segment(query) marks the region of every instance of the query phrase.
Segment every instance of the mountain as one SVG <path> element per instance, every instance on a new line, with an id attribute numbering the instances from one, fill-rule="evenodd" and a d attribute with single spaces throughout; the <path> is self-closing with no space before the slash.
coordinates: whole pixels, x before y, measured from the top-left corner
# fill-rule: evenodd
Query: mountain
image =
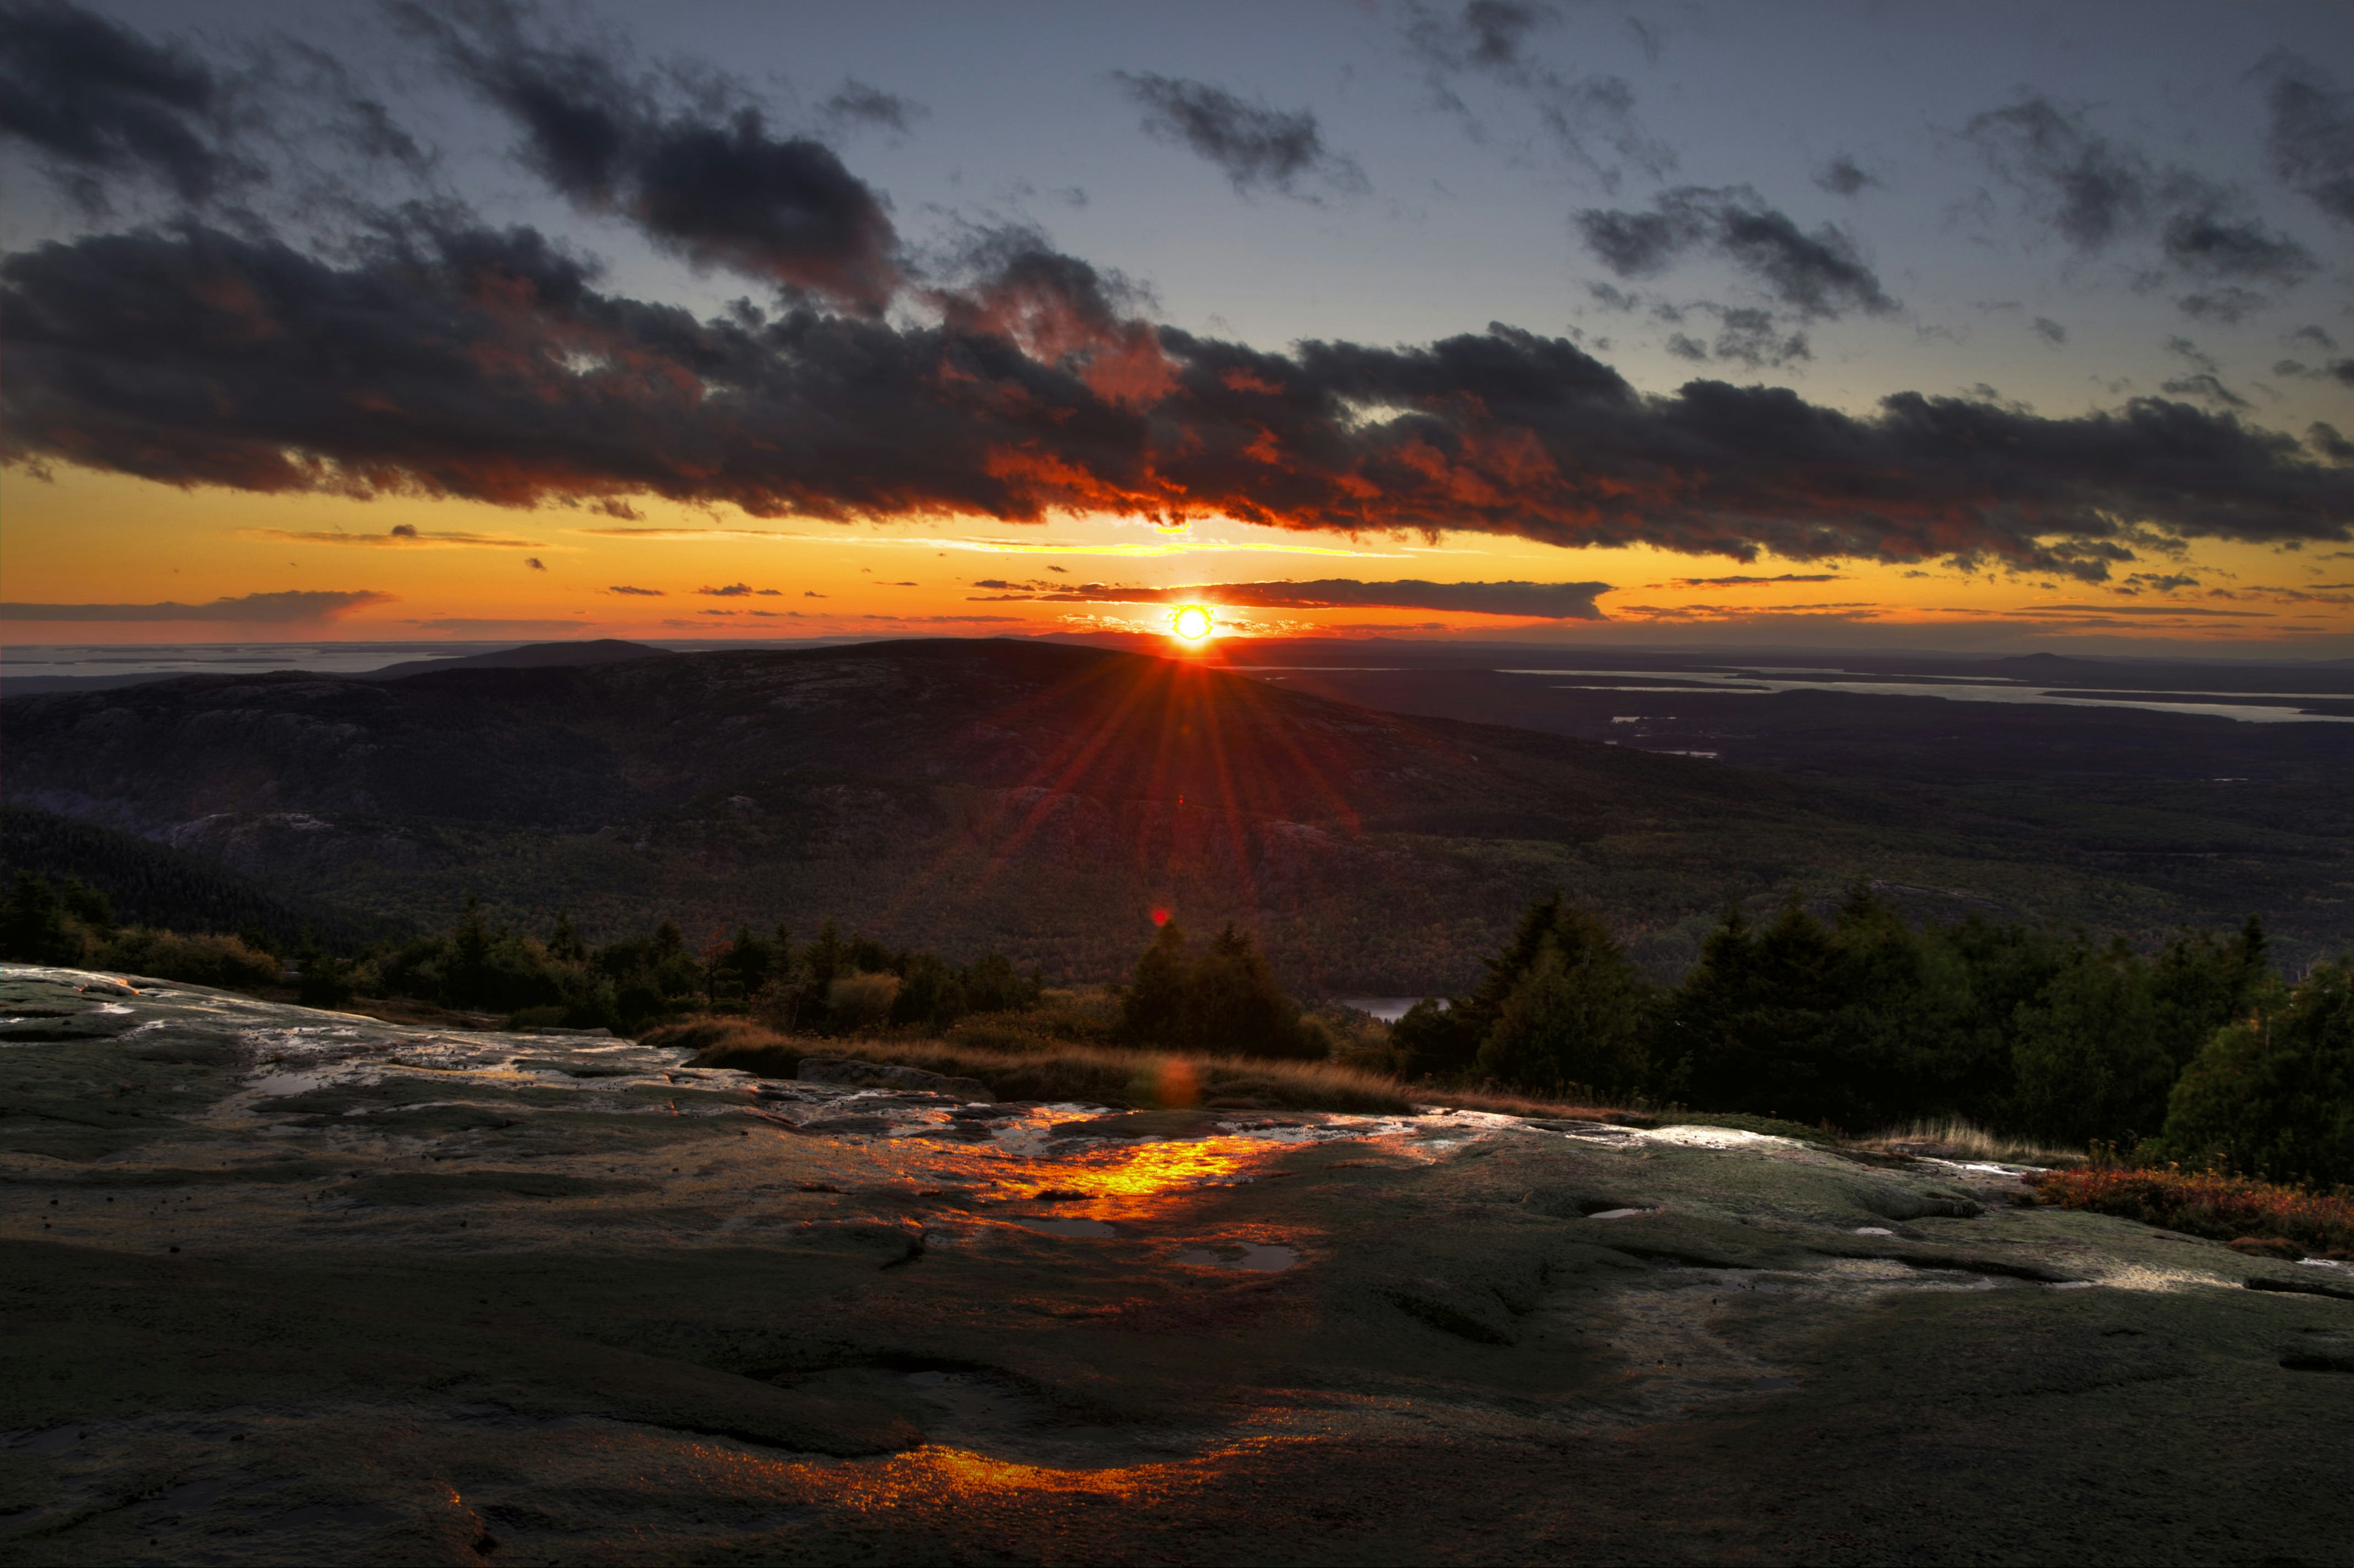
<path id="1" fill-rule="evenodd" d="M 217 861 L 87 821 L 29 808 L 0 807 L 0 874 L 36 874 L 57 879 L 79 875 L 106 895 L 121 923 L 190 931 L 256 932 L 289 950 L 312 938 L 347 947 L 404 933 L 401 924 L 315 901 L 295 893 L 274 892 Z"/>
<path id="2" fill-rule="evenodd" d="M 457 670 L 539 668 L 599 664 L 671 656 L 668 650 L 613 638 L 532 644 L 457 658 L 407 661 L 367 673 L 364 679 L 390 680 Z"/>
<path id="3" fill-rule="evenodd" d="M 1256 928 L 1288 980 L 1304 991 L 1414 991 L 1467 981 L 1527 899 L 1558 888 L 1609 916 L 1655 970 L 1679 969 L 1725 900 L 1885 878 L 1960 908 L 1994 906 L 2143 933 L 2180 918 L 2180 904 L 2126 880 L 1946 832 L 1875 795 L 1571 737 L 1367 710 L 1194 664 L 1089 648 L 1012 640 L 909 641 L 792 651 L 680 654 L 590 665 L 447 669 L 394 681 L 288 674 L 189 678 L 116 692 L 10 698 L 6 800 L 101 823 L 216 859 L 270 888 L 304 891 L 370 915 L 442 923 L 475 893 L 495 912 L 542 928 L 561 909 L 594 936 L 677 919 L 693 940 L 741 921 L 808 932 L 831 915 L 886 938 L 969 956 L 995 945 L 1059 978 L 1110 978 L 1131 963 L 1161 907 L 1196 929 L 1234 918 Z"/>

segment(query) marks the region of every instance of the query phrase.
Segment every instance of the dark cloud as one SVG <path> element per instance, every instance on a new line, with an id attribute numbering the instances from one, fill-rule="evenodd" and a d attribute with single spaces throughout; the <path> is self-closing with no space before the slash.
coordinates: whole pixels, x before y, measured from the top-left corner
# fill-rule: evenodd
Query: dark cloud
<path id="1" fill-rule="evenodd" d="M 2174 397 L 2194 397 L 2216 406 L 2234 409 L 2245 409 L 2252 406 L 2249 400 L 2228 387 L 2212 372 L 2198 372 L 2168 379 L 2161 384 L 2161 390 Z"/>
<path id="2" fill-rule="evenodd" d="M 1973 116 L 1962 134 L 1978 146 L 1999 175 L 2027 192 L 2033 210 L 2080 251 L 2094 252 L 2146 224 L 2158 175 L 2139 150 L 2119 144 L 2092 130 L 2082 111 L 2064 109 L 2041 95 L 2027 94 L 2016 103 Z"/>
<path id="3" fill-rule="evenodd" d="M 1806 233 L 1787 215 L 1767 206 L 1753 188 L 1743 185 L 1724 188 L 1681 187 L 1659 195 L 1650 212 L 1589 208 L 1576 215 L 1575 224 L 1589 250 L 1620 278 L 1654 277 L 1692 252 L 1726 259 L 1776 302 L 1809 318 L 1836 318 L 1850 309 L 1885 314 L 1897 308 L 1846 233 L 1831 224 Z"/>
<path id="4" fill-rule="evenodd" d="M 2349 539 L 2354 474 L 2289 438 L 2179 401 L 2151 398 L 2067 418 L 1961 398 L 1901 393 L 1864 417 L 1809 403 L 1791 390 L 1696 379 L 1668 397 L 1646 396 L 1575 344 L 1501 326 L 1416 348 L 1311 341 L 1280 355 L 1140 322 L 1097 323 L 1125 337 L 1030 343 L 986 312 L 925 325 L 795 308 L 772 318 L 743 306 L 709 320 L 607 291 L 530 229 L 440 228 L 425 220 L 331 261 L 280 242 L 194 225 L 49 243 L 0 260 L 0 302 L 11 355 L 0 395 L 5 456 L 253 492 L 453 495 L 512 505 L 632 495 L 828 519 L 970 514 L 1027 522 L 1070 510 L 1168 521 L 1214 515 L 1290 529 L 1489 532 L 1565 546 L 1635 545 L 1752 557 L 1988 560 L 2096 577 L 2132 555 L 2130 530 L 2270 542 Z M 1084 264 L 1039 257 L 1033 285 L 1113 305 Z"/>
<path id="5" fill-rule="evenodd" d="M 2128 576 L 2114 591 L 2129 594 L 2144 591 L 2172 593 L 2187 588 L 2201 587 L 2200 580 L 2186 574 L 2134 573 Z"/>
<path id="6" fill-rule="evenodd" d="M 929 110 L 920 103 L 853 79 L 845 79 L 841 87 L 820 106 L 820 112 L 829 121 L 842 125 L 883 127 L 905 134 L 916 122 L 929 116 Z"/>
<path id="7" fill-rule="evenodd" d="M 1777 367 L 1813 357 L 1805 333 L 1781 331 L 1771 313 L 1758 309 L 1729 308 L 1704 302 L 1688 306 L 1654 305 L 1654 315 L 1681 322 L 1694 313 L 1714 314 L 1721 326 L 1712 344 L 1686 333 L 1672 334 L 1664 344 L 1670 355 L 1695 363 L 1714 360 L 1739 364 L 1752 369 L 1771 366 Z"/>
<path id="8" fill-rule="evenodd" d="M 2317 67 L 2284 51 L 2270 57 L 2260 69 L 2272 78 L 2268 96 L 2270 117 L 2268 144 L 2274 171 L 2283 182 L 2309 198 L 2326 213 L 2341 223 L 2354 224 L 2354 91 L 2338 90 L 2332 79 Z"/>
<path id="9" fill-rule="evenodd" d="M 1310 180 L 1341 192 L 1366 189 L 1364 175 L 1352 160 L 1327 149 L 1313 112 L 1280 111 L 1247 101 L 1214 85 L 1152 74 L 1114 72 L 1126 96 L 1146 111 L 1143 129 L 1159 139 L 1183 145 L 1219 168 L 1239 194 L 1268 189 L 1296 197 L 1309 197 L 1301 185 Z"/>
<path id="10" fill-rule="evenodd" d="M 280 540 L 309 545 L 374 547 L 464 548 L 538 548 L 537 541 L 459 531 L 424 531 L 412 524 L 396 524 L 383 534 L 357 534 L 336 530 L 296 530 L 249 528 L 238 530 L 239 537 Z"/>
<path id="11" fill-rule="evenodd" d="M 1731 309 L 1721 312 L 1721 329 L 1712 347 L 1717 360 L 1737 362 L 1754 369 L 1768 366 L 1782 366 L 1796 361 L 1813 358 L 1804 333 L 1781 333 L 1769 313 L 1752 309 Z"/>
<path id="12" fill-rule="evenodd" d="M 1008 337 L 1034 359 L 1076 372 L 1098 396 L 1131 406 L 1150 401 L 1170 390 L 1172 373 L 1154 330 L 1137 314 L 1152 301 L 1120 275 L 1058 251 L 1035 229 L 1015 226 L 979 231 L 952 265 L 954 284 L 931 293 L 948 330 L 960 336 Z"/>
<path id="13" fill-rule="evenodd" d="M 2338 345 L 2336 340 L 2326 329 L 2315 324 L 2307 324 L 2297 328 L 2286 334 L 2284 341 L 2292 345 L 2305 344 L 2324 352 L 2334 351 Z"/>
<path id="14" fill-rule="evenodd" d="M 2293 289 L 2319 265 L 2306 247 L 2252 216 L 2246 194 L 2179 167 L 2156 165 L 2141 151 L 2098 132 L 2082 110 L 2065 108 L 2041 95 L 2026 94 L 2016 103 L 1973 116 L 1963 131 L 1999 176 L 2024 193 L 2031 216 L 2050 227 L 2081 255 L 2094 255 L 2155 225 L 2161 254 L 2177 275 L 2208 284 L 2177 302 L 2192 317 L 2234 322 L 2271 302 L 2241 284 L 2260 283 Z"/>
<path id="15" fill-rule="evenodd" d="M 666 597 L 665 590 L 624 585 L 617 585 L 608 588 L 605 591 L 610 595 L 637 597 Z"/>
<path id="16" fill-rule="evenodd" d="M 1050 602 L 1119 603 L 1209 603 L 1224 607 L 1269 609 L 1395 608 L 1555 620 L 1606 620 L 1593 600 L 1611 588 L 1602 583 L 1477 582 L 1445 584 L 1416 580 L 1371 582 L 1353 579 L 1322 579 L 1305 582 L 1279 581 L 1186 585 L 1166 588 L 1095 584 L 1001 596 Z"/>
<path id="17" fill-rule="evenodd" d="M 705 586 L 695 590 L 700 595 L 712 597 L 729 598 L 750 597 L 758 593 L 773 594 L 778 590 L 757 590 L 741 581 L 716 588 Z"/>
<path id="18" fill-rule="evenodd" d="M 2273 374 L 2285 377 L 2317 380 L 2331 380 L 2349 387 L 2354 387 L 2354 358 L 2346 358 L 2320 366 L 2310 366 L 2299 361 L 2285 359 L 2276 362 L 2273 367 Z"/>
<path id="19" fill-rule="evenodd" d="M 525 564 L 529 570 L 543 572 L 547 570 L 543 561 L 538 557 L 525 557 Z"/>
<path id="20" fill-rule="evenodd" d="M 710 83 L 695 102 L 665 105 L 655 82 L 632 76 L 615 47 L 547 31 L 531 8 L 500 0 L 394 0 L 393 15 L 435 48 L 448 66 L 523 131 L 523 159 L 557 191 L 582 209 L 625 215 L 655 243 L 697 266 L 723 268 L 878 311 L 896 287 L 896 233 L 877 194 L 848 172 L 832 150 L 811 139 L 774 135 L 756 105 L 714 109 Z"/>
<path id="21" fill-rule="evenodd" d="M 1545 63 L 1529 45 L 1536 33 L 1559 24 L 1560 13 L 1551 5 L 1508 0 L 1473 0 L 1457 12 L 1438 13 L 1417 5 L 1408 7 L 1405 35 L 1409 47 L 1429 69 L 1429 80 L 1441 106 L 1462 116 L 1476 136 L 1483 134 L 1476 116 L 1449 84 L 1453 78 L 1471 74 L 1497 83 L 1525 101 L 1562 153 L 1615 191 L 1628 164 L 1656 178 L 1664 177 L 1678 163 L 1673 149 L 1644 133 L 1636 114 L 1633 89 L 1623 79 L 1608 73 L 1566 76 Z M 1638 29 L 1648 52 L 1656 47 L 1656 37 Z"/>
<path id="22" fill-rule="evenodd" d="M 2211 320 L 2232 325 L 2271 303 L 2268 297 L 2232 285 L 2225 285 L 2182 296 L 2177 300 L 2178 308 L 2195 320 Z"/>
<path id="23" fill-rule="evenodd" d="M 182 47 L 151 42 L 116 22 L 57 0 L 14 0 L 0 6 L 0 132 L 29 146 L 60 185 L 87 208 L 103 209 L 109 176 L 155 180 L 188 204 L 201 204 L 226 184 L 249 177 L 252 170 L 221 152 L 217 139 L 227 90 L 213 69 Z"/>
<path id="24" fill-rule="evenodd" d="M 1843 196 L 1853 196 L 1866 186 L 1882 183 L 1877 178 L 1865 171 L 1851 155 L 1842 153 L 1834 155 L 1818 169 L 1814 176 L 1814 183 L 1826 192 Z"/>
<path id="25" fill-rule="evenodd" d="M 2255 220 L 2230 217 L 2211 205 L 2175 214 L 2165 225 L 2160 238 L 2168 260 L 2188 272 L 2211 278 L 2248 280 L 2294 286 L 2317 266 L 2312 255 L 2293 238 L 2269 231 Z"/>
<path id="26" fill-rule="evenodd" d="M 1772 576 L 1736 576 L 1677 578 L 1666 585 L 1683 588 L 1743 587 L 1788 583 L 1814 583 L 1848 580 L 1842 574 L 1799 574 L 1785 573 Z"/>
<path id="27" fill-rule="evenodd" d="M 165 602 L 143 604 L 58 604 L 16 602 L 0 603 L 0 620 L 140 622 L 185 621 L 267 624 L 293 624 L 329 621 L 351 610 L 392 601 L 394 595 L 375 591 L 286 590 L 223 598 L 205 604 Z"/>
<path id="28" fill-rule="evenodd" d="M 2039 316 L 2033 319 L 2032 328 L 2036 335 L 2053 347 L 2063 345 L 2067 342 L 2068 331 L 2062 323 L 2046 317 Z"/>

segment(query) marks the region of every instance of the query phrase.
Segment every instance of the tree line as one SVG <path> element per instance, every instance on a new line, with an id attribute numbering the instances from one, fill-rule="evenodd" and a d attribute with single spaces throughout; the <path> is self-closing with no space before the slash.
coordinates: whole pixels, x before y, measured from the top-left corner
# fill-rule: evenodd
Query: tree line
<path id="1" fill-rule="evenodd" d="M 1681 984 L 1661 987 L 1642 976 L 1599 919 L 1556 898 L 1536 902 L 1467 995 L 1421 1001 L 1392 1029 L 1392 1053 L 1407 1077 L 1740 1110 L 1857 1131 L 1955 1115 L 2073 1147 L 2103 1142 L 2148 1156 L 2218 1161 L 2253 1175 L 2320 1182 L 2354 1181 L 2354 996 L 2345 967 L 2323 964 L 2292 986 L 2274 971 L 2258 920 L 2226 937 L 2185 931 L 2148 956 L 2124 943 L 1971 917 L 1955 925 L 1916 927 L 1860 886 L 1825 920 L 1793 901 L 1764 925 L 1728 910 Z"/>
<path id="2" fill-rule="evenodd" d="M 76 877 L 58 884 L 29 872 L 16 876 L 0 905 L 0 957 L 21 962 L 112 969 L 229 989 L 294 988 L 302 1005 L 340 1008 L 357 996 L 419 1001 L 456 1010 L 503 1013 L 517 1027 L 603 1028 L 631 1034 L 669 1017 L 694 1011 L 756 1012 L 785 1030 L 831 1034 L 882 1026 L 943 1031 L 968 1014 L 1031 1006 L 1042 993 L 1042 980 L 994 951 L 963 966 L 926 951 L 893 948 L 827 922 L 813 939 L 796 945 L 790 931 L 717 933 L 693 948 L 674 922 L 663 921 L 648 936 L 591 946 L 560 913 L 546 938 L 486 918 L 472 899 L 451 931 L 379 945 L 352 959 L 309 942 L 281 943 L 262 930 L 191 935 L 118 925 L 106 896 Z"/>
<path id="3" fill-rule="evenodd" d="M 1857 1132 L 1953 1115 L 2069 1146 L 2098 1144 L 2291 1181 L 2354 1182 L 2354 974 L 2325 963 L 2293 983 L 2276 972 L 2257 920 L 2229 935 L 2185 931 L 2146 956 L 2126 943 L 1980 918 L 1917 927 L 1861 887 L 1824 920 L 1794 901 L 1763 925 L 1728 910 L 1680 984 L 1649 980 L 1600 917 L 1554 897 L 1532 904 L 1469 991 L 1418 1002 L 1389 1032 L 1386 1064 L 1408 1080 L 1746 1112 Z M 452 931 L 381 945 L 352 960 L 302 943 L 283 951 L 263 933 L 187 935 L 117 925 L 105 896 L 80 881 L 20 874 L 0 903 L 0 957 L 247 989 L 294 986 L 305 1005 L 339 1007 L 359 994 L 506 1014 L 514 1027 L 603 1027 L 627 1034 L 687 1012 L 748 1012 L 788 1033 L 944 1032 L 970 1014 L 1037 1010 L 1044 984 L 994 951 L 967 965 L 824 927 L 811 941 L 742 927 L 692 947 L 672 921 L 643 937 L 591 946 L 559 915 L 547 938 L 488 921 L 472 900 Z M 1136 1046 L 1312 1060 L 1331 1053 L 1333 1034 L 1285 991 L 1249 933 L 1231 925 L 1200 943 L 1168 921 L 1119 988 L 1119 1037 Z"/>

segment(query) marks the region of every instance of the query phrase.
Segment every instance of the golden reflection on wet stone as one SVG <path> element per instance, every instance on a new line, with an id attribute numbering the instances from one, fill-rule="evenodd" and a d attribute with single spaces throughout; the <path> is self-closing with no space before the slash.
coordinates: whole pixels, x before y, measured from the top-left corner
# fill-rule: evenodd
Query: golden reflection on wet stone
<path id="1" fill-rule="evenodd" d="M 2087 1214 L 2024 1207 L 2001 1167 L 1863 1166 L 1832 1150 L 1716 1128 L 1617 1128 L 1472 1113 L 1385 1117 L 956 1104 L 938 1097 L 753 1079 L 636 1044 L 432 1031 L 158 986 L 121 996 L 120 1033 L 9 1048 L 0 1149 L 0 1556 L 9 1561 L 1226 1561 L 1238 1551 L 1319 1560 L 1890 1561 L 2047 1561 L 2085 1521 L 2084 1455 L 2129 1507 L 2099 1512 L 2105 1560 L 2322 1559 L 2354 1529 L 2338 1474 L 2354 1438 L 2346 1302 L 2308 1293 L 2326 1273 Z M 0 988 L 21 1009 L 90 1009 L 84 976 L 12 969 Z M 1887 1499 L 1867 1527 L 1849 1502 Z"/>

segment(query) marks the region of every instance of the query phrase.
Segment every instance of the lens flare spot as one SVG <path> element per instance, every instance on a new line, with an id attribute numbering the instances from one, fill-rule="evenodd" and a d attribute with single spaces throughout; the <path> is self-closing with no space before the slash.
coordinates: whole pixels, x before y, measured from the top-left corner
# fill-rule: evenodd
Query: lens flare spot
<path id="1" fill-rule="evenodd" d="M 1177 608 L 1172 614 L 1171 628 L 1172 634 L 1184 641 L 1197 642 L 1208 638 L 1215 629 L 1215 620 L 1208 608 L 1199 605 L 1185 605 Z"/>

